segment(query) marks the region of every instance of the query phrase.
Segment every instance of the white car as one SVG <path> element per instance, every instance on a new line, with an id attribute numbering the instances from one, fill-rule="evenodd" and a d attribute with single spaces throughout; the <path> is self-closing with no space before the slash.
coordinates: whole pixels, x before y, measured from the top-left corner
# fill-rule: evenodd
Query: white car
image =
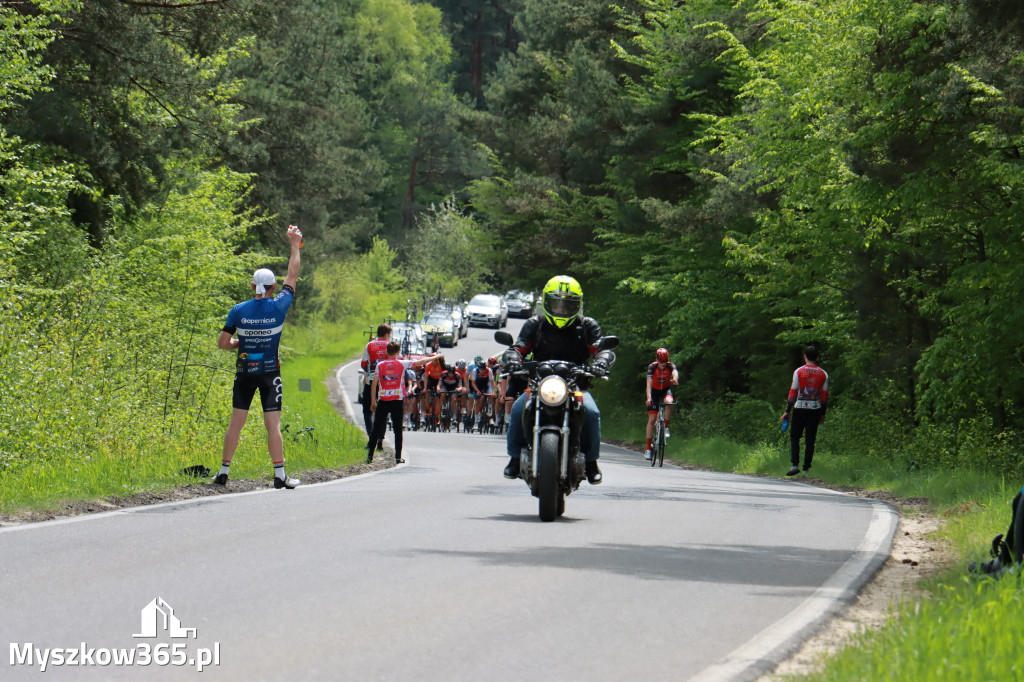
<path id="1" fill-rule="evenodd" d="M 508 308 L 504 299 L 500 296 L 488 294 L 478 294 L 472 298 L 467 306 L 466 311 L 470 326 L 482 326 L 498 328 L 507 326 Z"/>

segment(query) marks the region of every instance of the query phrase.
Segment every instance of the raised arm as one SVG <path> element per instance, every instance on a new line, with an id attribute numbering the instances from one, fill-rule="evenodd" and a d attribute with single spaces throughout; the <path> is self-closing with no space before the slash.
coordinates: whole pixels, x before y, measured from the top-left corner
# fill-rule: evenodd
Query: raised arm
<path id="1" fill-rule="evenodd" d="M 300 249 L 302 242 L 302 232 L 295 226 L 289 226 L 288 233 L 288 237 L 291 244 L 291 250 L 286 277 L 285 276 L 284 286 L 289 286 L 294 290 L 297 281 L 301 259 L 300 254 Z"/>

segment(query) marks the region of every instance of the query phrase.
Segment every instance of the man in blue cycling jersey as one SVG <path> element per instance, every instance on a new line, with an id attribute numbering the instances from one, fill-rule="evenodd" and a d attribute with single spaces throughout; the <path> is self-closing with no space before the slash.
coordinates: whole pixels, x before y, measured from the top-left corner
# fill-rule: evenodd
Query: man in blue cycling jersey
<path id="1" fill-rule="evenodd" d="M 226 485 L 230 466 L 255 393 L 259 391 L 268 441 L 268 447 L 274 467 L 274 487 L 292 489 L 299 485 L 300 480 L 286 476 L 284 466 L 283 441 L 280 429 L 282 386 L 278 349 L 285 316 L 292 302 L 300 264 L 301 233 L 296 226 L 289 226 L 288 233 L 291 249 L 287 272 L 281 292 L 275 296 L 276 279 L 272 270 L 261 268 L 254 273 L 252 283 L 254 299 L 233 306 L 218 339 L 218 348 L 225 350 L 236 350 L 237 354 L 231 418 L 224 440 L 221 470 L 214 479 L 215 484 Z"/>

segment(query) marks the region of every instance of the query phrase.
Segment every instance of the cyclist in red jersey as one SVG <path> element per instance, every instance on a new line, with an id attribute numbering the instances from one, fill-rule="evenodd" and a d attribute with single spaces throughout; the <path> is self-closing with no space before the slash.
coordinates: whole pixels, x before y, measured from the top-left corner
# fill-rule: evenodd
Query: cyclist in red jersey
<path id="1" fill-rule="evenodd" d="M 662 402 L 666 403 L 664 415 L 665 419 L 665 437 L 669 437 L 669 422 L 672 410 L 671 406 L 674 401 L 670 386 L 678 385 L 678 371 L 674 364 L 669 361 L 669 354 L 666 348 L 659 348 L 656 352 L 656 360 L 648 366 L 646 385 L 646 403 L 648 415 L 648 421 L 646 429 L 646 442 L 645 459 L 650 460 L 652 453 L 652 441 L 654 425 L 657 417 L 658 404 Z"/>
<path id="2" fill-rule="evenodd" d="M 799 462 L 800 439 L 806 432 L 803 470 L 804 474 L 811 468 L 818 426 L 824 422 L 828 403 L 829 391 L 828 374 L 817 365 L 819 350 L 810 344 L 804 351 L 804 365 L 793 372 L 793 378 L 787 401 L 787 408 L 780 418 L 782 422 L 789 420 L 791 455 L 791 467 L 786 475 L 794 476 L 800 473 Z"/>

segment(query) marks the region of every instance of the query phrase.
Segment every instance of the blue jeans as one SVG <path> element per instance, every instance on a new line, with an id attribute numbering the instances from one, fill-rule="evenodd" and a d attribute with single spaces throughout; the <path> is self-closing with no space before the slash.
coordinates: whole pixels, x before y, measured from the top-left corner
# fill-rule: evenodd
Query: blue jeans
<path id="1" fill-rule="evenodd" d="M 600 444 L 601 440 L 600 431 L 600 413 L 597 405 L 590 392 L 583 392 L 584 421 L 580 435 L 581 443 L 581 450 L 584 454 L 586 461 L 596 461 L 599 457 Z M 525 403 L 530 396 L 525 393 L 517 398 L 512 407 L 510 414 L 507 435 L 507 451 L 509 456 L 514 459 L 519 459 L 523 448 L 527 445 L 522 419 Z"/>

